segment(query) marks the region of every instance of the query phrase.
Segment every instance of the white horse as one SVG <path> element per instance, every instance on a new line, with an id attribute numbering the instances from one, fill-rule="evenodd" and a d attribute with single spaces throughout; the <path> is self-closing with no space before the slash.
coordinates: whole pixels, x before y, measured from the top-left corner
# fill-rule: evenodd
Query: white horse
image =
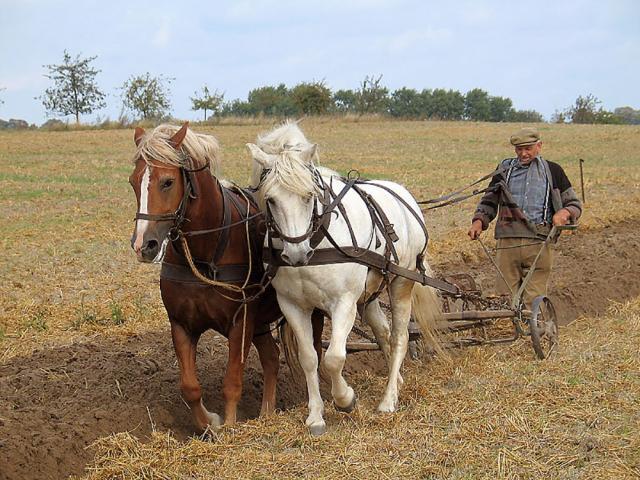
<path id="1" fill-rule="evenodd" d="M 413 314 L 427 338 L 435 341 L 436 322 L 441 312 L 438 298 L 434 290 L 401 276 L 392 276 L 388 289 L 392 308 L 392 331 L 377 299 L 370 302 L 365 301 L 379 289 L 384 278 L 380 271 L 357 263 L 346 263 L 323 265 L 307 265 L 315 253 L 308 238 L 316 209 L 319 214 L 327 207 L 321 203 L 322 185 L 331 185 L 336 194 L 343 189 L 345 182 L 337 173 L 316 165 L 317 153 L 315 144 L 310 144 L 295 122 L 286 124 L 258 138 L 258 145 L 246 144 L 254 159 L 253 183 L 258 189 L 258 199 L 263 209 L 267 208 L 281 239 L 272 239 L 273 245 L 282 247 L 281 259 L 289 265 L 278 269 L 273 282 L 280 306 L 297 339 L 299 360 L 306 377 L 309 400 L 309 413 L 306 423 L 313 435 L 320 435 L 326 431 L 318 375 L 318 357 L 314 349 L 311 315 L 314 309 L 323 310 L 331 319 L 331 340 L 323 360 L 325 369 L 331 378 L 333 402 L 339 410 L 350 412 L 355 406 L 357 396 L 342 376 L 346 355 L 347 337 L 353 326 L 358 305 L 364 306 L 363 317 L 373 330 L 388 361 L 389 375 L 385 392 L 377 410 L 381 412 L 394 412 L 398 403 L 398 388 L 402 381 L 400 370 L 408 346 L 408 325 L 413 306 Z M 382 208 L 399 237 L 394 246 L 397 253 L 397 265 L 416 271 L 417 259 L 422 262 L 427 240 L 422 226 L 415 216 L 422 219 L 421 211 L 412 196 L 404 187 L 390 181 L 373 181 L 357 185 L 372 196 Z M 363 198 L 351 188 L 342 199 L 343 211 L 334 208 L 327 231 L 337 245 L 351 248 L 355 236 L 358 246 L 383 254 L 385 249 L 383 234 L 375 224 Z M 330 241 L 325 236 L 316 248 L 332 248 Z M 387 189 L 402 198 L 415 215 Z M 351 223 L 352 235 L 345 220 L 344 212 Z M 425 263 L 426 274 L 431 273 Z"/>

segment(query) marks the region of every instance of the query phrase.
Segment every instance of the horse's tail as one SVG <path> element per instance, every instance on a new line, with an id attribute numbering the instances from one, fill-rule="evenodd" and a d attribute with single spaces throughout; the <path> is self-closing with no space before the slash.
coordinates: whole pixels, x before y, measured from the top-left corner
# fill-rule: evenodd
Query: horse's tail
<path id="1" fill-rule="evenodd" d="M 282 346 L 284 352 L 285 360 L 295 380 L 300 380 L 305 378 L 305 375 L 298 358 L 298 343 L 293 330 L 286 321 L 279 327 L 279 336 Z"/>
<path id="2" fill-rule="evenodd" d="M 426 348 L 446 358 L 448 356 L 443 346 L 440 334 L 444 320 L 443 315 L 440 298 L 437 291 L 433 288 L 415 282 L 412 294 L 412 315 L 421 330 L 423 344 Z M 427 275 L 431 275 L 432 273 L 428 265 L 425 264 L 425 271 Z"/>

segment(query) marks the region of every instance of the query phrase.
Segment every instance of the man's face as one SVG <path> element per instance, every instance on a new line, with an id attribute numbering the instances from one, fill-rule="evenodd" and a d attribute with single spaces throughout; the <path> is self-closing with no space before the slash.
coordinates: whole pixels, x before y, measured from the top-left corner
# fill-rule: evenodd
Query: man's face
<path id="1" fill-rule="evenodd" d="M 515 147 L 515 151 L 518 158 L 523 165 L 527 165 L 535 158 L 539 155 L 542 146 L 542 142 L 538 142 L 532 145 L 518 146 Z"/>

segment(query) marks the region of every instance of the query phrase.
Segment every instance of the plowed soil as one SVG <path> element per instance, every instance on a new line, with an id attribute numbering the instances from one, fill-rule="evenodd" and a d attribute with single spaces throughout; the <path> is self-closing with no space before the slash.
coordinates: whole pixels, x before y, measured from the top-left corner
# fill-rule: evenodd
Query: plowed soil
<path id="1" fill-rule="evenodd" d="M 130 431 L 140 438 L 147 436 L 153 428 L 172 431 L 178 439 L 194 434 L 189 411 L 181 399 L 177 385 L 178 373 L 168 328 L 164 330 L 119 340 L 89 337 L 63 348 L 45 348 L 27 357 L 13 357 L 0 366 L 0 479 L 63 478 L 71 474 L 80 474 L 93 453 L 87 447 L 96 439 L 114 432 Z M 612 300 L 620 301 L 640 295 L 640 240 L 632 223 L 621 223 L 598 231 L 582 232 L 561 239 L 551 290 L 551 296 L 562 321 L 566 323 L 580 315 L 599 315 Z M 224 409 L 220 387 L 226 364 L 226 349 L 224 338 L 208 333 L 200 342 L 198 362 L 199 373 L 205 393 L 205 403 L 211 411 L 220 412 Z M 239 413 L 241 420 L 257 416 L 260 406 L 262 378 L 256 354 L 251 353 L 244 380 L 244 391 Z M 493 276 L 488 260 L 466 264 L 462 258 L 447 258 L 436 261 L 436 269 L 445 272 L 468 272 L 486 288 L 491 284 Z M 285 409 L 305 401 L 306 391 L 283 365 L 279 379 L 278 408 Z M 350 355 L 347 363 L 348 371 L 367 369 L 376 372 L 383 372 L 381 354 L 374 352 Z"/>

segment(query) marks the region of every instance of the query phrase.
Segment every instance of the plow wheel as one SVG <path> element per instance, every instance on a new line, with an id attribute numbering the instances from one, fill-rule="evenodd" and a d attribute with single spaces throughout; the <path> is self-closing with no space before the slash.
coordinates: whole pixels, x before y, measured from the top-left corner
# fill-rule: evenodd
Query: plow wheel
<path id="1" fill-rule="evenodd" d="M 529 322 L 530 335 L 534 350 L 539 359 L 547 359 L 558 345 L 558 329 L 556 312 L 550 299 L 545 296 L 538 296 L 532 301 L 531 315 Z"/>

